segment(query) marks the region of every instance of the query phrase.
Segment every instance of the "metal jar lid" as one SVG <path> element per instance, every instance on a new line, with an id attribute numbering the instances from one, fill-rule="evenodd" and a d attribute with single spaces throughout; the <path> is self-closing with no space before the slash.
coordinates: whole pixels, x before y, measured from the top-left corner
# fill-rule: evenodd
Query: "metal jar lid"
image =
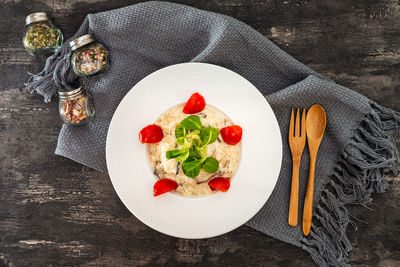
<path id="1" fill-rule="evenodd" d="M 72 51 L 73 51 L 85 45 L 95 41 L 94 37 L 90 34 L 86 34 L 86 35 L 81 36 L 75 39 L 69 43 L 70 46 Z"/>
<path id="2" fill-rule="evenodd" d="M 37 13 L 33 13 L 27 16 L 26 19 L 26 25 L 36 22 L 41 21 L 49 20 L 46 13 L 44 12 L 39 12 Z"/>
<path id="3" fill-rule="evenodd" d="M 72 100 L 81 95 L 82 93 L 82 85 L 79 86 L 79 87 L 71 91 L 58 91 L 58 94 L 60 98 L 60 100 Z"/>

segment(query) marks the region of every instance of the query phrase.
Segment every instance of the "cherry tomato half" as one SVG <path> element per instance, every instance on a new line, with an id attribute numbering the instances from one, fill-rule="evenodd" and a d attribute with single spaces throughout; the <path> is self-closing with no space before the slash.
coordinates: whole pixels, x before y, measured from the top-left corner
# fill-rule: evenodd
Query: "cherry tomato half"
<path id="1" fill-rule="evenodd" d="M 153 124 L 154 125 L 149 125 L 145 127 L 140 131 L 139 135 L 139 139 L 141 143 L 156 143 L 160 142 L 163 138 L 164 137 L 162 129 L 158 126 Z"/>
<path id="2" fill-rule="evenodd" d="M 206 105 L 206 103 L 204 97 L 198 93 L 194 93 L 189 99 L 186 103 L 183 109 L 183 113 L 188 114 L 194 114 L 203 111 Z"/>
<path id="3" fill-rule="evenodd" d="M 154 196 L 157 196 L 165 193 L 176 189 L 178 186 L 178 185 L 175 181 L 168 179 L 159 179 L 154 185 Z"/>
<path id="4" fill-rule="evenodd" d="M 222 192 L 226 192 L 229 190 L 230 186 L 230 178 L 218 177 L 217 177 L 208 182 L 208 184 L 213 191 L 218 190 Z"/>
<path id="5" fill-rule="evenodd" d="M 235 145 L 241 141 L 242 137 L 242 129 L 240 126 L 236 125 L 232 126 L 230 126 L 222 128 L 220 131 L 221 135 L 226 143 L 230 145 Z"/>

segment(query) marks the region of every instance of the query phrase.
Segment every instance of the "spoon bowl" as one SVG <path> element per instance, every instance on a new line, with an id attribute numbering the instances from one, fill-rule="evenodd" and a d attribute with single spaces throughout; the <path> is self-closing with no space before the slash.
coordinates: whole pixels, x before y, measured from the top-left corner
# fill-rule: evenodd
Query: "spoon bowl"
<path id="1" fill-rule="evenodd" d="M 322 138 L 324 134 L 326 126 L 326 115 L 325 111 L 321 105 L 316 104 L 312 106 L 309 110 L 307 114 L 306 125 L 307 137 L 309 137 L 309 139 L 317 140 Z"/>
<path id="2" fill-rule="evenodd" d="M 308 236 L 310 232 L 312 220 L 313 197 L 314 189 L 314 182 L 316 161 L 319 147 L 323 137 L 326 127 L 326 115 L 325 111 L 322 106 L 317 104 L 312 106 L 309 110 L 307 114 L 306 121 L 306 128 L 307 138 L 310 156 L 310 163 L 309 176 L 307 184 L 306 193 L 304 204 L 303 213 L 303 222 L 302 226 L 304 235 Z"/>

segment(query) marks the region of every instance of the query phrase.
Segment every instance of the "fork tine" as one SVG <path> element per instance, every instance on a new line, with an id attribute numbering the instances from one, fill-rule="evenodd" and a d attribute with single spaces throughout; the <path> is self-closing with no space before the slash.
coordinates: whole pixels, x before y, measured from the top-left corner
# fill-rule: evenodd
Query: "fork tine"
<path id="1" fill-rule="evenodd" d="M 294 111 L 292 107 L 290 122 L 289 129 L 289 138 L 295 137 L 294 136 Z"/>
<path id="2" fill-rule="evenodd" d="M 305 137 L 306 135 L 306 110 L 304 107 L 302 115 L 301 130 L 301 137 Z"/>
<path id="3" fill-rule="evenodd" d="M 298 107 L 297 110 L 296 118 L 295 127 L 295 137 L 300 137 L 300 111 Z"/>

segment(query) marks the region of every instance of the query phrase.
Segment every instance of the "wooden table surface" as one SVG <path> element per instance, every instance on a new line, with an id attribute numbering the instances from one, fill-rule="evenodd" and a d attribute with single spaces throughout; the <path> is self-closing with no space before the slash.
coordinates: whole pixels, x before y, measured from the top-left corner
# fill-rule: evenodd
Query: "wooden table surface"
<path id="1" fill-rule="evenodd" d="M 68 38 L 76 31 L 87 14 L 128 5 L 140 1 L 116 0 L 73 0 L 69 1 L 53 0 L 31 1 L 1 0 L 0 8 L 0 266 L 51 266 L 67 265 L 109 266 L 164 265 L 171 266 L 196 264 L 203 266 L 312 266 L 313 262 L 307 253 L 298 248 L 271 238 L 245 226 L 219 237 L 203 240 L 188 240 L 169 237 L 150 229 L 128 212 L 115 193 L 107 175 L 95 171 L 54 154 L 58 134 L 61 124 L 58 118 L 57 103 L 43 104 L 41 97 L 30 94 L 24 87 L 28 72 L 38 72 L 43 68 L 44 60 L 32 57 L 26 53 L 21 42 L 25 16 L 32 12 L 47 11 Z M 400 2 L 396 0 L 371 1 L 367 0 L 219 0 L 181 0 L 177 2 L 232 16 L 252 26 L 302 62 L 326 76 L 371 98 L 381 104 L 400 111 Z M 353 266 L 400 266 L 400 177 L 389 177 L 389 187 L 385 194 L 375 195 L 370 210 L 360 206 L 349 207 L 350 213 L 365 223 L 358 222 L 359 231 L 348 230 L 354 249 L 350 256 Z"/>

